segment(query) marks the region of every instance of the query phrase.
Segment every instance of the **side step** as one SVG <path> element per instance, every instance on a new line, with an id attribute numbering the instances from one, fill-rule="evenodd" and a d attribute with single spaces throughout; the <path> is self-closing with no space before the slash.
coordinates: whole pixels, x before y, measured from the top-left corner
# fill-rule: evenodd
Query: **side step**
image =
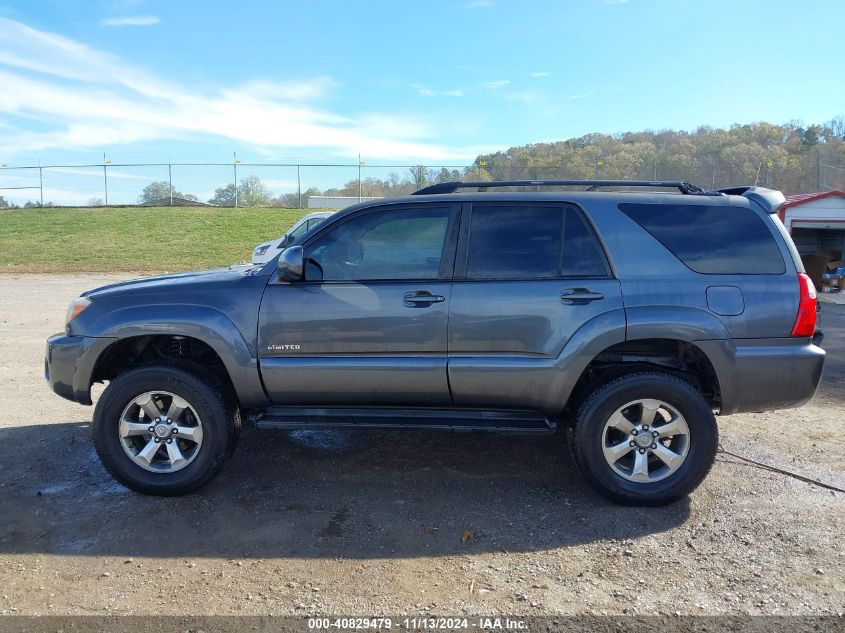
<path id="1" fill-rule="evenodd" d="M 313 429 L 364 428 L 410 428 L 461 431 L 489 431 L 524 434 L 547 434 L 556 430 L 556 423 L 536 413 L 515 411 L 450 410 L 445 409 L 392 409 L 271 407 L 249 417 L 258 429 Z"/>

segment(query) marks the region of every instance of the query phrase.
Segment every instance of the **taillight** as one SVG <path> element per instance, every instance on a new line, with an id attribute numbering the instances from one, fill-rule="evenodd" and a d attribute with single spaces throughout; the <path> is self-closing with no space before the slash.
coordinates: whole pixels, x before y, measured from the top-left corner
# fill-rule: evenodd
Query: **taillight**
<path id="1" fill-rule="evenodd" d="M 799 282 L 800 296 L 798 312 L 791 335 L 793 337 L 811 337 L 815 334 L 817 315 L 817 297 L 815 288 L 811 279 L 804 273 L 798 273 Z"/>

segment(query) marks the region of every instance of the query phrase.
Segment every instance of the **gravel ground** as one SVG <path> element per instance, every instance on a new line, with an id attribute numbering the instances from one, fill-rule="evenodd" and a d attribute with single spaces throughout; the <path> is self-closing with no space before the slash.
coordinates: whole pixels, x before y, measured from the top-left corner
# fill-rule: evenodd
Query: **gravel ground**
<path id="1" fill-rule="evenodd" d="M 197 494 L 173 500 L 139 496 L 114 483 L 99 464 L 90 441 L 91 408 L 72 404 L 49 392 L 42 375 L 44 338 L 61 329 L 66 304 L 82 290 L 117 279 L 98 275 L 0 275 L 4 309 L 0 321 L 0 464 L 0 613 L 7 614 L 428 614 L 837 614 L 845 612 L 845 550 L 842 546 L 845 496 L 720 454 L 708 479 L 689 499 L 661 509 L 615 507 L 594 495 L 578 477 L 560 441 L 426 432 L 246 432 L 222 476 Z M 845 307 L 827 304 L 822 308 L 828 360 L 823 386 L 813 402 L 801 409 L 721 418 L 722 443 L 727 450 L 845 488 Z"/>

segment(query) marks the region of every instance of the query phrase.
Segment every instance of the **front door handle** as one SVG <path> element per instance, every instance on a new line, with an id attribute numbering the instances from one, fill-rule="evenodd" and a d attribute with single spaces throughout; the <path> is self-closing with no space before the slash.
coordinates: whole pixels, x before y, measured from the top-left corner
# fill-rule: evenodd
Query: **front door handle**
<path id="1" fill-rule="evenodd" d="M 427 291 L 416 291 L 405 293 L 403 297 L 403 304 L 407 307 L 426 307 L 431 305 L 434 303 L 440 303 L 445 301 L 445 296 L 439 295 L 433 295 Z"/>
<path id="2" fill-rule="evenodd" d="M 604 294 L 600 292 L 594 292 L 584 288 L 572 288 L 561 291 L 561 299 L 562 303 L 578 305 L 590 303 L 590 302 L 604 299 Z"/>

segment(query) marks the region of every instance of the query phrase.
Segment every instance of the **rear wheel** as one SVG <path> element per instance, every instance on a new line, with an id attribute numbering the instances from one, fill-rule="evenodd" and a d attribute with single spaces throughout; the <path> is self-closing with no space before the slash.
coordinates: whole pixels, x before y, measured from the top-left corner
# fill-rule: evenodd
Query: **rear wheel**
<path id="1" fill-rule="evenodd" d="M 629 505 L 659 506 L 673 502 L 687 495 L 699 485 L 712 467 L 718 444 L 718 432 L 714 416 L 708 404 L 690 383 L 669 374 L 644 372 L 627 375 L 603 386 L 581 405 L 575 424 L 570 433 L 570 444 L 574 460 L 585 478 L 600 494 L 618 503 Z"/>
<path id="2" fill-rule="evenodd" d="M 109 472 L 121 483 L 138 492 L 168 496 L 185 494 L 202 486 L 220 472 L 227 456 L 234 447 L 240 422 L 236 404 L 219 390 L 214 381 L 196 372 L 166 365 L 157 365 L 130 370 L 114 379 L 102 394 L 94 413 L 93 436 L 98 455 Z"/>

